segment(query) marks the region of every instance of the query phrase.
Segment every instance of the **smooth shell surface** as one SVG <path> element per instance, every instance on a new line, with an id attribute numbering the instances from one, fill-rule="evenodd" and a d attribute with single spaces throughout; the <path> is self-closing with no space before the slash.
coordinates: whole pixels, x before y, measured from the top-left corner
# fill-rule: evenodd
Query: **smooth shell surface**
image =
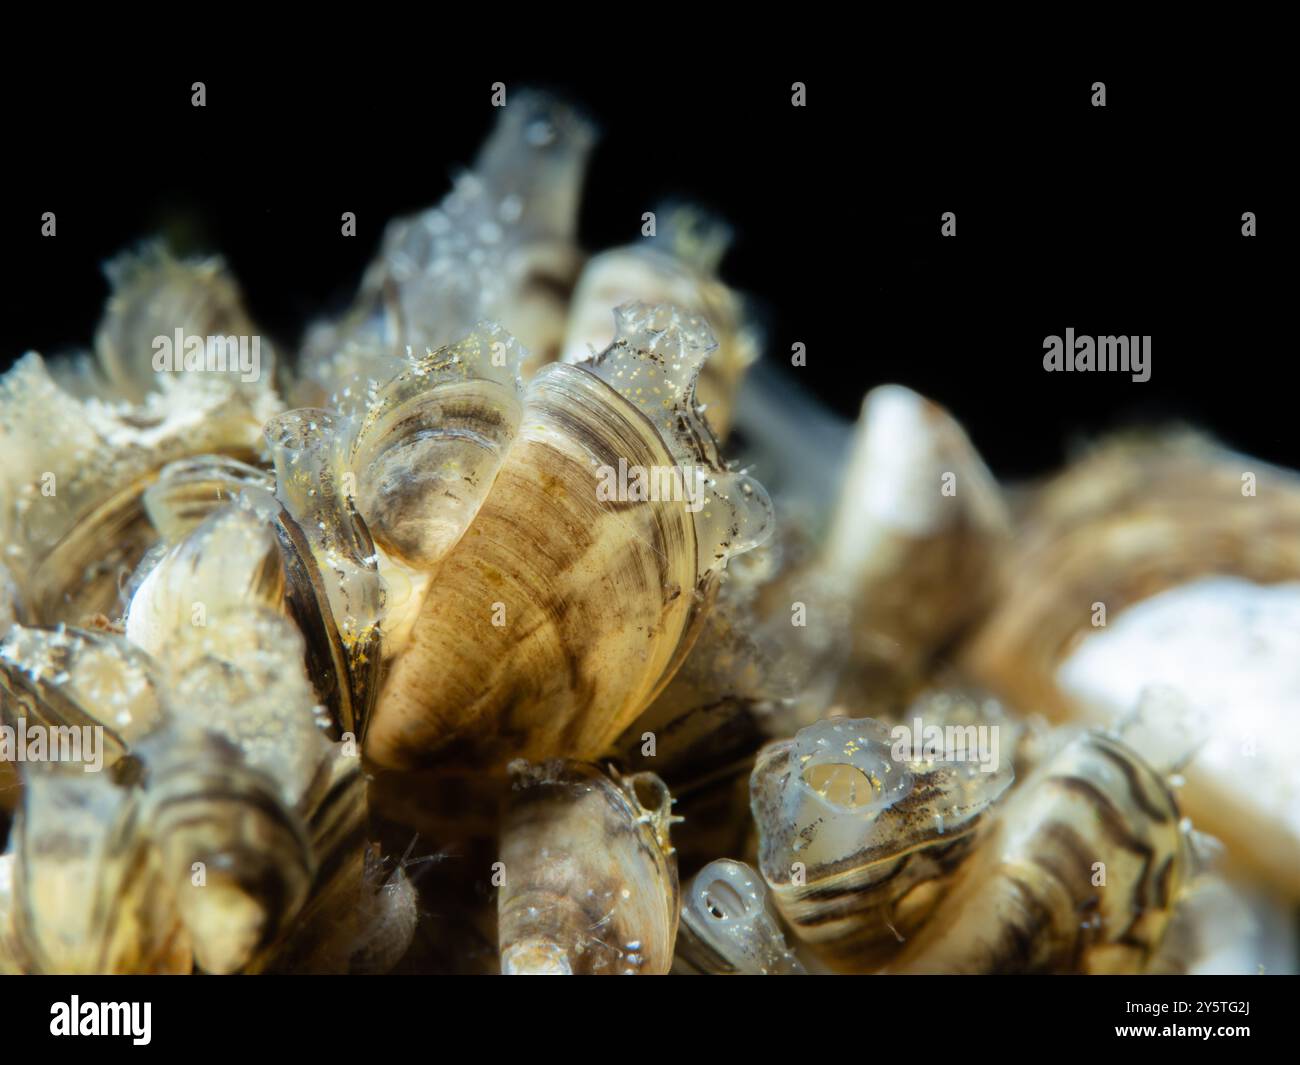
<path id="1" fill-rule="evenodd" d="M 1009 535 L 1009 517 L 1001 492 L 960 425 L 943 408 L 900 386 L 880 386 L 867 394 L 862 407 L 836 509 L 817 570 L 827 586 L 850 597 L 852 644 L 841 693 L 850 704 L 888 713 L 898 712 L 931 674 L 948 644 L 985 610 L 1000 587 L 1002 565 Z"/>

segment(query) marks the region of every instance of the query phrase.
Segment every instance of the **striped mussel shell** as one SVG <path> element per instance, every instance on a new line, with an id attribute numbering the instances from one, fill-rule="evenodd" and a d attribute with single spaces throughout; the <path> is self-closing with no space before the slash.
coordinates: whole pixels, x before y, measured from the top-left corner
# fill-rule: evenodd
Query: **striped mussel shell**
<path id="1" fill-rule="evenodd" d="M 666 974 L 672 965 L 680 905 L 676 861 L 670 838 L 672 798 L 660 779 L 650 772 L 623 778 L 590 764 L 561 759 L 535 764 L 521 760 L 511 765 L 512 782 L 501 827 L 498 908 L 498 937 L 501 971 L 506 975 Z"/>
<path id="2" fill-rule="evenodd" d="M 152 245 L 109 266 L 114 292 L 96 339 L 96 358 L 47 365 L 37 353 L 27 353 L 0 381 L 0 442 L 7 457 L 0 479 L 0 529 L 6 544 L 4 563 L 18 587 L 19 619 L 29 624 L 83 624 L 98 615 L 117 617 L 120 586 L 157 538 L 143 506 L 143 496 L 167 463 L 205 453 L 252 459 L 260 451 L 262 423 L 281 407 L 270 382 L 274 360 L 270 344 L 260 349 L 259 373 L 250 381 L 237 372 L 154 372 L 155 337 L 258 337 L 258 330 L 243 311 L 236 289 L 218 260 L 179 261 Z"/>
<path id="3" fill-rule="evenodd" d="M 994 610 L 962 651 L 963 666 L 983 684 L 1019 705 L 1037 707 L 1057 720 L 1109 727 L 1154 698 L 1181 707 L 1174 724 L 1196 740 L 1179 800 L 1198 825 L 1224 841 L 1228 863 L 1263 879 L 1280 895 L 1300 898 L 1300 813 L 1294 786 L 1294 762 L 1299 755 L 1300 645 L 1294 635 L 1300 622 L 1300 477 L 1188 433 L 1120 437 L 1099 446 L 1033 494 L 1020 521 L 1018 561 Z"/>
<path id="4" fill-rule="evenodd" d="M 976 847 L 993 807 L 1015 777 L 1008 760 L 1000 760 L 988 772 L 977 762 L 950 756 L 945 747 L 900 746 L 890 728 L 874 719 L 830 718 L 801 729 L 793 739 L 774 742 L 760 752 L 751 777 L 751 807 L 759 832 L 758 865 L 776 906 L 797 937 L 833 968 L 843 971 L 871 971 L 881 966 L 928 918 L 958 869 Z"/>
<path id="5" fill-rule="evenodd" d="M 1141 973 L 1160 956 L 1163 939 L 1187 886 L 1200 869 L 1191 835 L 1164 775 L 1114 735 L 1095 730 L 1062 730 L 1055 750 L 1001 802 L 985 836 L 930 915 L 885 966 L 887 972 L 954 973 Z"/>
<path id="6" fill-rule="evenodd" d="M 193 946 L 165 876 L 161 854 L 142 827 L 145 803 L 137 792 L 114 785 L 106 775 L 82 773 L 80 767 L 40 766 L 29 775 L 5 862 L 8 866 L 8 914 L 0 913 L 0 971 L 40 974 L 184 974 L 193 970 Z"/>
<path id="7" fill-rule="evenodd" d="M 212 973 L 255 971 L 271 965 L 299 910 L 364 847 L 364 794 L 357 752 L 326 738 L 325 715 L 304 672 L 303 640 L 289 618 L 260 604 L 237 601 L 244 590 L 233 580 L 224 590 L 236 600 L 220 601 L 221 590 L 205 584 L 200 566 L 195 587 L 213 588 L 212 611 L 197 624 L 189 613 L 159 611 L 151 632 L 168 650 L 158 661 L 120 635 L 66 628 L 44 630 L 15 627 L 0 645 L 0 662 L 6 717 L 24 724 L 102 736 L 102 767 L 83 755 L 81 766 L 35 767 L 24 775 L 24 801 L 15 829 L 16 937 L 33 971 L 160 971 L 153 953 L 115 960 L 111 926 L 78 924 L 77 909 L 101 891 L 138 891 L 152 900 L 171 900 L 163 918 L 180 923 L 191 965 Z M 85 832 L 115 833 L 91 848 L 99 863 L 73 893 L 28 890 L 63 859 L 49 853 L 43 840 L 57 837 L 60 788 L 80 810 L 108 811 Z M 143 945 L 173 935 L 161 926 L 137 932 Z M 65 942 L 58 929 L 66 925 L 88 942 Z M 233 576 L 234 566 L 208 560 Z M 250 555 L 253 570 L 263 556 Z"/>
<path id="8" fill-rule="evenodd" d="M 511 759 L 598 758 L 663 688 L 692 644 L 728 559 L 762 541 L 770 531 L 771 507 L 761 486 L 744 473 L 728 470 L 694 404 L 695 376 L 714 343 L 705 322 L 668 307 L 635 304 L 619 309 L 617 340 L 593 364 L 544 366 L 526 385 L 519 374 L 521 352 L 511 336 L 488 325 L 457 344 L 434 353 L 378 391 L 350 445 L 360 512 L 376 543 L 386 589 L 385 646 L 393 656 L 367 735 L 366 754 L 381 769 L 439 768 L 477 777 L 483 768 L 500 776 Z"/>

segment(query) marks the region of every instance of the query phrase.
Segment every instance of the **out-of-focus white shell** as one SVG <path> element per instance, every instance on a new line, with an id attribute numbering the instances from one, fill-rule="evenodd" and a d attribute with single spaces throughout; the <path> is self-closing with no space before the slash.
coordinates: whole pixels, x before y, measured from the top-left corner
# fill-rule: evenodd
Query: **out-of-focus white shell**
<path id="1" fill-rule="evenodd" d="M 1231 452 L 1199 437 L 1184 434 L 1109 440 L 1035 493 L 1022 522 L 1016 566 L 1009 571 L 1004 595 L 961 654 L 965 667 L 984 684 L 1014 702 L 1055 717 L 1112 726 L 1152 696 L 1181 708 L 1181 731 L 1198 730 L 1200 749 L 1187 761 L 1180 801 L 1199 826 L 1224 841 L 1226 861 L 1267 879 L 1282 896 L 1300 897 L 1300 795 L 1294 770 L 1300 749 L 1295 708 L 1300 695 L 1291 630 L 1300 614 L 1296 590 L 1300 565 L 1300 480 L 1291 472 Z"/>

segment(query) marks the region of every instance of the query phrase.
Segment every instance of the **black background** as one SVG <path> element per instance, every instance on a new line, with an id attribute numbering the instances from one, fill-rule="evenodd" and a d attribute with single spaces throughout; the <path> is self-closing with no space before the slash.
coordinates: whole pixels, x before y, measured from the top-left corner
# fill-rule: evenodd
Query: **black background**
<path id="1" fill-rule="evenodd" d="M 183 249 L 221 251 L 242 283 L 253 316 L 273 337 L 293 343 L 310 317 L 345 306 L 389 218 L 436 203 L 456 166 L 470 163 L 492 123 L 491 82 L 554 88 L 584 108 L 603 129 L 587 178 L 580 236 L 590 251 L 637 239 L 642 212 L 676 194 L 720 211 L 738 230 L 723 275 L 753 297 L 767 331 L 767 353 L 839 412 L 853 417 L 867 387 L 901 381 L 950 406 L 999 475 L 1016 476 L 1051 470 L 1076 442 L 1118 425 L 1185 419 L 1269 460 L 1300 466 L 1289 365 L 1296 352 L 1282 317 L 1296 272 L 1281 262 L 1282 231 L 1291 227 L 1280 191 L 1295 177 L 1281 162 L 1287 99 L 1266 61 L 1225 75 L 1210 56 L 1188 64 L 1124 66 L 1104 58 L 1067 67 L 1032 56 L 1020 63 L 904 64 L 887 71 L 868 61 L 802 55 L 708 64 L 702 48 L 627 68 L 610 58 L 516 64 L 503 59 L 370 63 L 229 52 L 225 58 L 107 65 L 89 79 L 52 66 L 5 77 L 8 196 L 3 224 L 5 314 L 0 315 L 0 367 L 30 348 L 47 355 L 89 344 L 107 292 L 102 261 L 148 234 L 167 233 Z M 1072 327 L 1080 334 L 1151 334 L 1152 379 L 1136 384 L 1126 374 L 1045 374 L 1043 338 Z M 788 369 L 791 343 L 807 344 L 808 366 Z M 940 215 L 957 212 L 957 239 L 940 238 Z M 40 215 L 57 212 L 58 237 L 41 238 Z M 1242 238 L 1241 213 L 1256 212 L 1260 236 Z M 807 83 L 808 107 L 791 107 L 791 82 Z M 190 106 L 192 81 L 206 81 L 207 108 Z M 340 235 L 342 211 L 358 214 L 357 238 Z M 1091 107 L 1092 81 L 1106 82 L 1107 107 Z"/>

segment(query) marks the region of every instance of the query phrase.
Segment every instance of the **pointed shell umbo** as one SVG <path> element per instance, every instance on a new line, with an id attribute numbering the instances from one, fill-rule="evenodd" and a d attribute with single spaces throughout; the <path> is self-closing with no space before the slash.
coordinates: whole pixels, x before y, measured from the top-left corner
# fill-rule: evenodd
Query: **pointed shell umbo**
<path id="1" fill-rule="evenodd" d="M 305 937 L 336 926 L 352 911 L 362 885 L 366 805 L 356 741 L 378 652 L 366 672 L 366 653 L 378 638 L 374 624 L 358 624 L 358 617 L 381 606 L 371 547 L 321 454 L 299 443 L 316 425 L 276 420 L 268 433 L 278 475 L 275 483 L 256 469 L 211 456 L 169 466 L 146 496 L 146 507 L 158 527 L 177 537 L 135 580 L 124 628 L 142 646 L 161 655 L 171 671 L 167 725 L 138 743 L 136 752 L 145 769 L 148 823 L 172 875 L 180 875 L 175 891 L 199 966 L 210 972 L 291 969 L 319 955 L 304 945 Z M 199 889 L 186 880 L 195 862 L 217 868 Z M 325 732 L 352 736 L 352 752 L 326 741 Z"/>
<path id="2" fill-rule="evenodd" d="M 285 616 L 295 610 L 318 628 L 331 620 L 329 589 L 314 565 L 313 547 L 326 542 L 320 557 L 333 561 L 322 525 L 333 501 L 288 471 L 282 481 L 290 500 L 295 489 L 317 497 L 311 536 L 293 536 L 298 522 L 278 504 L 266 474 L 225 455 L 202 455 L 171 464 L 130 505 L 143 542 L 162 538 L 130 581 L 125 626 L 135 644 L 107 631 L 11 627 L 0 648 L 0 709 L 4 723 L 63 729 L 103 728 L 103 764 L 114 771 L 75 808 L 122 810 L 130 825 L 119 830 L 108 820 L 89 821 L 82 845 L 92 857 L 79 898 L 40 886 L 58 874 L 32 826 L 47 814 L 72 823 L 73 809 L 50 798 L 61 785 L 29 772 L 30 810 L 16 825 L 14 872 L 20 898 L 13 923 L 14 954 L 25 971 L 173 971 L 196 963 L 207 972 L 253 971 L 271 964 L 306 903 L 317 914 L 352 853 L 359 882 L 365 808 L 358 758 L 337 759 L 322 733 L 323 713 L 304 672 L 304 643 Z M 122 910 L 122 918 L 150 924 L 121 931 L 100 916 L 79 918 L 81 905 Z M 308 641 L 329 647 L 314 628 L 304 624 Z M 145 915 L 136 895 L 163 909 Z"/>
<path id="3" fill-rule="evenodd" d="M 947 411 L 900 386 L 880 386 L 866 395 L 856 427 L 839 426 L 796 395 L 791 417 L 771 375 L 760 373 L 743 409 L 743 429 L 764 469 L 786 467 L 777 503 L 783 512 L 769 573 L 761 577 L 736 621 L 748 640 L 764 647 L 769 735 L 788 735 L 826 715 L 838 703 L 885 718 L 897 716 L 927 685 L 946 682 L 952 644 L 978 620 L 997 597 L 1009 551 L 1009 516 L 1000 490 L 964 432 Z M 810 443 L 793 443 L 799 461 L 789 461 L 783 443 L 811 423 Z M 838 477 L 803 475 L 812 464 L 839 470 Z"/>
<path id="4" fill-rule="evenodd" d="M 654 697 L 687 652 L 727 558 L 759 543 L 768 533 L 772 509 L 760 485 L 744 474 L 726 470 L 692 400 L 695 377 L 713 342 L 705 323 L 666 307 L 631 305 L 618 311 L 618 338 L 590 366 L 547 365 L 524 387 L 510 366 L 518 350 L 507 335 L 486 330 L 423 361 L 381 391 L 367 413 L 351 452 L 361 514 L 374 537 L 389 598 L 384 637 L 398 648 L 367 735 L 367 755 L 381 766 L 402 768 L 453 762 L 460 773 L 503 767 L 513 758 L 598 757 Z"/>
<path id="5" fill-rule="evenodd" d="M 141 742 L 147 825 L 165 859 L 165 873 L 178 877 L 176 896 L 200 966 L 207 972 L 254 972 L 277 968 L 306 928 L 337 922 L 350 910 L 348 889 L 362 881 L 366 803 L 360 761 L 355 752 L 326 740 L 318 705 L 302 671 L 302 645 L 290 621 L 262 612 L 227 621 L 240 638 L 233 646 L 221 638 L 201 641 L 194 655 L 181 657 L 186 672 L 172 686 L 173 712 L 167 728 Z M 197 861 L 206 869 L 206 882 L 197 885 L 191 877 Z"/>
<path id="6" fill-rule="evenodd" d="M 126 637 L 136 646 L 157 658 L 164 654 L 178 633 L 207 625 L 209 613 L 216 624 L 230 604 L 263 606 L 278 611 L 285 595 L 285 576 L 274 531 L 253 512 L 231 505 L 217 508 L 158 559 L 151 559 L 128 603 L 124 626 Z"/>
<path id="7" fill-rule="evenodd" d="M 498 937 L 503 974 L 663 974 L 671 967 L 679 914 L 677 868 L 669 835 L 672 799 L 661 781 L 651 772 L 624 778 L 612 777 L 593 765 L 559 760 L 533 765 L 522 761 L 512 764 L 512 784 L 501 832 L 501 873 L 504 878 L 498 898 Z"/>
<path id="8" fill-rule="evenodd" d="M 1014 778 L 1005 760 L 986 773 L 978 762 L 957 757 L 958 752 L 922 747 L 922 737 L 902 748 L 889 728 L 871 719 L 827 719 L 802 730 L 792 739 L 771 744 L 761 752 L 751 778 L 751 804 L 760 835 L 759 867 L 777 906 L 794 932 L 837 970 L 870 971 L 886 961 L 915 930 L 923 925 L 962 863 L 969 859 L 992 807 Z"/>
<path id="9" fill-rule="evenodd" d="M 307 898 L 314 871 L 310 843 L 300 819 L 282 802 L 275 780 L 251 766 L 237 748 L 214 735 L 194 731 L 159 744 L 156 751 L 147 744 L 141 757 L 148 767 L 145 793 L 149 832 L 157 842 L 162 878 L 172 892 L 182 921 L 192 939 L 195 964 L 205 972 L 227 975 L 253 966 L 288 928 Z"/>
<path id="10" fill-rule="evenodd" d="M 885 715 L 899 712 L 916 693 L 936 666 L 935 656 L 982 614 L 998 591 L 1011 526 L 999 488 L 960 426 L 946 410 L 901 386 L 883 386 L 870 391 L 864 401 L 826 545 L 813 575 L 849 598 L 853 644 L 841 688 L 841 700 Z"/>

